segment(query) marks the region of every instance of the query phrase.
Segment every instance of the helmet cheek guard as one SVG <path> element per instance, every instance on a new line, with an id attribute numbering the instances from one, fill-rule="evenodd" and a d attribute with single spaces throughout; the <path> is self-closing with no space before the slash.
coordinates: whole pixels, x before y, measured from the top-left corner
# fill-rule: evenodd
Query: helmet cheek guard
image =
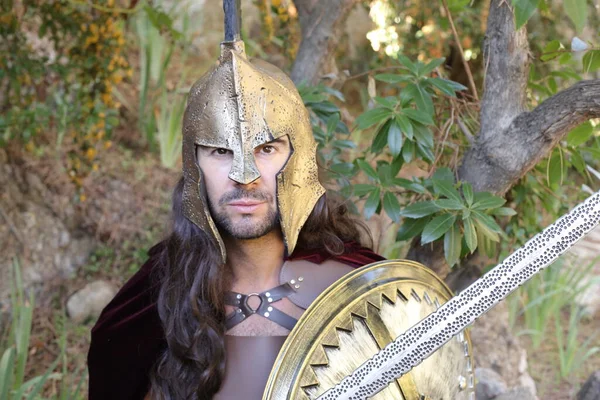
<path id="1" fill-rule="evenodd" d="M 254 159 L 254 148 L 278 138 L 287 135 L 291 145 L 291 154 L 286 164 L 277 175 L 277 203 L 281 217 L 281 228 L 288 254 L 292 253 L 296 245 L 299 233 L 318 200 L 326 192 L 318 180 L 316 157 L 316 143 L 313 136 L 308 113 L 293 82 L 277 67 L 259 60 L 249 60 L 246 56 L 243 42 L 239 40 L 222 44 L 221 55 L 216 66 L 197 81 L 191 89 L 183 123 L 183 174 L 184 178 L 183 211 L 186 217 L 213 238 L 215 244 L 220 250 L 222 261 L 226 261 L 226 253 L 222 238 L 210 214 L 206 191 L 196 157 L 196 146 L 205 146 L 225 148 L 233 152 L 233 163 L 228 177 L 239 184 L 249 184 L 261 176 Z"/>

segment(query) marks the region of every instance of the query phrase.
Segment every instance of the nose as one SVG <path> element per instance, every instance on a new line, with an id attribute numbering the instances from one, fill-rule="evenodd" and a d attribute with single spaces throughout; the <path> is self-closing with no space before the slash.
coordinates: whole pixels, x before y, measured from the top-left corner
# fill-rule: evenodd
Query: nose
<path id="1" fill-rule="evenodd" d="M 254 155 L 252 152 L 243 152 L 245 153 L 234 152 L 234 156 L 231 168 L 228 177 L 232 180 L 240 184 L 249 184 L 257 180 L 261 176 L 255 162 Z"/>

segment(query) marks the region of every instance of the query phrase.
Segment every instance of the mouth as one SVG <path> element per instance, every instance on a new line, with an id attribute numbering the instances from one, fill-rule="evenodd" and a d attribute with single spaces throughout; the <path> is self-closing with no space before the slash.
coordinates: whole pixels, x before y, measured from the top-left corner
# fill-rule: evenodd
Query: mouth
<path id="1" fill-rule="evenodd" d="M 253 200 L 247 199 L 242 199 L 236 200 L 227 204 L 235 210 L 242 213 L 250 213 L 258 209 L 261 204 L 264 204 L 264 201 Z"/>

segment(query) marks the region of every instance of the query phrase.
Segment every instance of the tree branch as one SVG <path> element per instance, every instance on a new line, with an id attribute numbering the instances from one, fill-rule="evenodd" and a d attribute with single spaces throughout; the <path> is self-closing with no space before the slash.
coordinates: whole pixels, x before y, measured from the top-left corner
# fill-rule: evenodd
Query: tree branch
<path id="1" fill-rule="evenodd" d="M 302 40 L 291 71 L 291 78 L 297 84 L 304 82 L 311 84 L 317 83 L 324 67 L 330 63 L 334 55 L 334 50 L 338 43 L 343 24 L 349 12 L 358 0 L 330 0 L 326 1 L 310 0 L 293 0 L 297 10 L 302 32 Z"/>
<path id="2" fill-rule="evenodd" d="M 574 127 L 592 118 L 600 118 L 600 79 L 599 80 L 582 81 L 546 100 L 531 112 L 523 112 L 504 130 L 496 130 L 493 135 L 479 136 L 476 145 L 465 154 L 459 173 L 460 179 L 470 182 L 476 191 L 489 191 L 502 196 L 521 178 L 543 158 L 547 156 L 554 146 Z"/>

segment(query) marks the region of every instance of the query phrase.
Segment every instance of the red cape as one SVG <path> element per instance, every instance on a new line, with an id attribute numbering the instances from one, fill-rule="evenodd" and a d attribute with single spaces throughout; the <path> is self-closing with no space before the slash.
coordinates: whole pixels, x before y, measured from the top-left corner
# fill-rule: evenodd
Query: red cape
<path id="1" fill-rule="evenodd" d="M 103 311 L 92 331 L 91 345 L 88 355 L 89 383 L 89 400 L 143 400 L 149 389 L 149 373 L 154 363 L 167 346 L 156 306 L 158 283 L 153 281 L 151 274 L 163 245 L 160 243 L 149 250 L 149 259 L 131 279 L 127 282 Z M 333 257 L 323 250 L 296 252 L 288 259 L 303 259 L 319 264 L 328 259 L 333 259 L 351 266 L 357 267 L 383 260 L 382 257 L 355 243 L 347 243 L 344 254 Z"/>

